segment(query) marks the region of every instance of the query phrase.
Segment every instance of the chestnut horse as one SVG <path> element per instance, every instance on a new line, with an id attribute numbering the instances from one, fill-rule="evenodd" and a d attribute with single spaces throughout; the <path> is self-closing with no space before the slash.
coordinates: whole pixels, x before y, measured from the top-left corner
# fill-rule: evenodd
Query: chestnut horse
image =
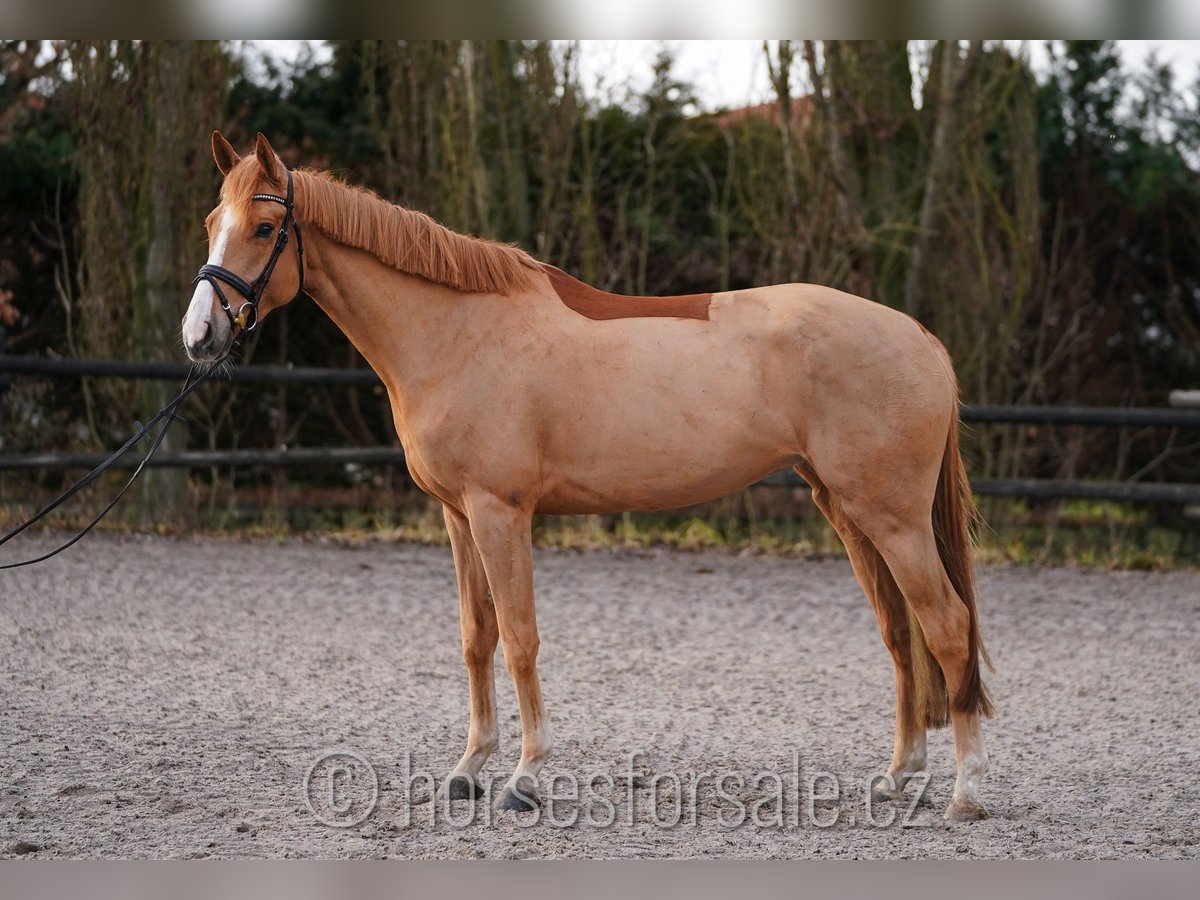
<path id="1" fill-rule="evenodd" d="M 471 799 L 481 793 L 480 769 L 499 745 L 492 663 L 498 639 L 520 702 L 521 761 L 495 802 L 502 808 L 523 809 L 538 803 L 537 775 L 551 753 L 551 730 L 539 687 L 531 537 L 532 516 L 675 508 L 713 500 L 790 465 L 811 485 L 813 498 L 842 539 L 859 582 L 873 607 L 896 673 L 896 726 L 893 760 L 876 793 L 898 800 L 908 780 L 926 765 L 926 728 L 952 723 L 958 776 L 946 818 L 969 821 L 987 816 L 978 793 L 988 764 L 979 721 L 992 710 L 980 675 L 981 644 L 973 588 L 968 521 L 973 507 L 958 448 L 958 395 L 952 364 L 941 343 L 912 318 L 885 306 L 828 288 L 800 283 L 673 298 L 628 298 L 596 290 L 512 247 L 454 233 L 430 219 L 316 171 L 288 171 L 260 133 L 254 154 L 242 160 L 219 133 L 213 133 L 213 153 L 224 178 L 219 204 L 206 220 L 211 252 L 183 322 L 183 342 L 192 361 L 215 364 L 226 356 L 239 332 L 304 291 L 327 313 L 377 372 L 388 390 L 398 435 L 414 482 L 442 503 L 457 575 L 463 652 L 470 684 L 470 722 L 465 752 L 439 790 L 442 796 Z"/>

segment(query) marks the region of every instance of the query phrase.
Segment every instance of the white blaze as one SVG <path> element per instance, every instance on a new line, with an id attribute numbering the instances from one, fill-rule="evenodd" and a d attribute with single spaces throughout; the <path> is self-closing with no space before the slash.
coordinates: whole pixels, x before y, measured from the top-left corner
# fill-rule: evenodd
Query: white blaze
<path id="1" fill-rule="evenodd" d="M 197 284 L 191 301 L 183 321 L 182 334 L 185 345 L 192 346 L 200 342 L 206 336 L 215 295 L 211 284 L 206 279 Z M 227 209 L 223 212 L 217 237 L 214 242 L 207 262 L 211 265 L 221 265 L 228 242 L 234 228 L 233 214 Z"/>

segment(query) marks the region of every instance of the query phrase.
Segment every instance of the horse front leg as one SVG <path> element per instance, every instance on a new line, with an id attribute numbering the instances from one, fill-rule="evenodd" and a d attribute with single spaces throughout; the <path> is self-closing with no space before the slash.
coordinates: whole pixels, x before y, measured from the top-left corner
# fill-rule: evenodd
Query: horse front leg
<path id="1" fill-rule="evenodd" d="M 483 793 L 478 776 L 484 764 L 500 743 L 495 708 L 494 654 L 498 638 L 496 613 L 489 596 L 485 571 L 466 517 L 448 506 L 442 506 L 452 548 L 460 600 L 460 625 L 463 654 L 468 673 L 470 697 L 470 722 L 466 749 L 461 759 L 444 781 L 438 793 L 439 799 L 475 799 Z"/>
<path id="2" fill-rule="evenodd" d="M 505 662 L 513 680 L 520 708 L 522 734 L 521 757 L 514 773 L 495 802 L 497 809 L 528 810 L 538 807 L 537 775 L 551 753 L 552 739 L 550 725 L 544 709 L 536 667 L 539 644 L 534 604 L 531 534 L 532 512 L 488 494 L 468 496 L 467 509 L 471 529 L 492 593 Z"/>

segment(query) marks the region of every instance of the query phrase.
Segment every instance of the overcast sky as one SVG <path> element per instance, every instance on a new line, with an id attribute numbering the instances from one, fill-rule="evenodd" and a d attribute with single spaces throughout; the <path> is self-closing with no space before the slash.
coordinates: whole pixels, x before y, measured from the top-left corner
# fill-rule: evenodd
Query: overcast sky
<path id="1" fill-rule="evenodd" d="M 742 40 L 680 41 L 632 41 L 586 40 L 581 42 L 580 62 L 585 90 L 596 99 L 620 101 L 630 88 L 635 92 L 645 89 L 651 81 L 653 61 L 664 44 L 675 53 L 677 78 L 694 86 L 700 105 L 707 110 L 756 104 L 770 99 L 771 93 L 760 41 Z M 1161 60 L 1173 63 L 1179 85 L 1189 87 L 1195 82 L 1200 66 L 1200 41 L 1119 41 L 1118 46 L 1130 67 L 1141 67 L 1154 51 Z M 253 42 L 276 57 L 293 58 L 301 51 L 302 41 L 261 41 Z M 1028 46 L 1035 68 L 1045 57 L 1043 42 L 1030 42 Z M 1010 42 L 1017 48 L 1021 42 Z"/>
<path id="2" fill-rule="evenodd" d="M 665 42 L 676 54 L 676 72 L 680 79 L 695 86 L 698 99 L 705 108 L 734 107 L 767 101 L 772 97 L 761 41 L 729 40 L 720 41 L 583 41 L 581 64 L 585 87 L 594 92 L 596 83 L 630 81 L 637 88 L 644 88 L 650 83 L 652 62 Z M 1200 41 L 1119 41 L 1119 46 L 1127 65 L 1142 67 L 1152 51 L 1156 51 L 1160 60 L 1172 62 L 1181 85 L 1190 86 L 1195 79 L 1200 61 Z M 1044 42 L 1031 42 L 1028 47 L 1034 65 L 1038 66 L 1045 59 Z M 1011 42 L 1018 48 L 1021 42 Z"/>

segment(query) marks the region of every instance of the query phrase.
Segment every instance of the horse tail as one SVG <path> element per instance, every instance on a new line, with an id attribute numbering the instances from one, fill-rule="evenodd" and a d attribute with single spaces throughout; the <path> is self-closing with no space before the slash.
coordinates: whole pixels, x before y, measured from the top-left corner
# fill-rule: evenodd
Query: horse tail
<path id="1" fill-rule="evenodd" d="M 991 662 L 980 634 L 975 596 L 970 527 L 972 522 L 978 519 L 978 513 L 966 474 L 959 447 L 959 416 L 956 403 L 955 413 L 949 429 L 932 511 L 932 522 L 939 556 L 952 585 L 966 607 L 969 614 L 968 657 L 963 679 L 956 695 L 951 701 L 953 710 L 969 713 L 977 712 L 984 716 L 992 716 L 993 707 L 980 672 L 981 658 L 990 668 Z M 946 688 L 943 681 L 941 688 L 941 703 L 944 710 Z M 927 663 L 933 663 L 926 646 Z M 936 708 L 927 701 L 927 710 Z M 910 630 L 919 634 L 920 628 Z"/>

